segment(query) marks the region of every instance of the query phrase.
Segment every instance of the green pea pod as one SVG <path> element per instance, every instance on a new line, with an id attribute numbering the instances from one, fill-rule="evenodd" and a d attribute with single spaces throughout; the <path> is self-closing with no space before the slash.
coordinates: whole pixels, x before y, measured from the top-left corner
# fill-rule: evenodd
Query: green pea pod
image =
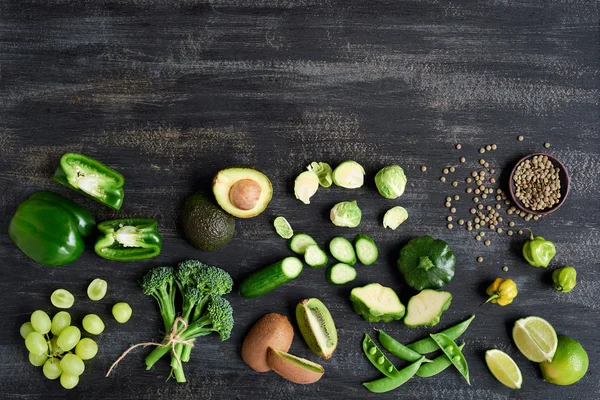
<path id="1" fill-rule="evenodd" d="M 66 153 L 61 157 L 60 164 L 57 168 L 53 176 L 54 180 L 91 198 L 107 206 L 116 210 L 120 210 L 124 197 L 123 187 L 124 183 L 124 178 L 121 174 L 102 163 L 90 157 L 76 153 Z"/>
<path id="2" fill-rule="evenodd" d="M 83 251 L 84 247 L 83 237 L 91 233 L 95 224 L 95 220 L 91 214 L 70 200 L 53 192 L 37 192 L 20 204 L 9 224 L 9 236 L 23 253 L 38 263 L 49 266 L 57 266 L 69 263 L 77 259 Z"/>
<path id="3" fill-rule="evenodd" d="M 122 261 L 128 261 L 152 258 L 160 254 L 162 243 L 161 237 L 157 232 L 157 223 L 154 219 L 140 218 L 109 220 L 98 224 L 98 230 L 105 236 L 100 236 L 95 245 L 95 250 L 98 255 L 109 260 Z"/>
<path id="4" fill-rule="evenodd" d="M 385 355 L 373 341 L 368 334 L 366 334 L 362 344 L 363 351 L 369 361 L 381 372 L 388 377 L 394 378 L 399 376 L 399 372 L 393 364 Z"/>
<path id="5" fill-rule="evenodd" d="M 425 338 L 418 341 L 412 343 L 406 346 L 420 354 L 427 354 L 438 350 L 439 348 L 435 341 L 431 338 Z M 473 314 L 470 318 L 446 329 L 440 332 L 444 334 L 453 340 L 457 339 L 460 336 L 465 332 L 475 317 Z"/>
<path id="6" fill-rule="evenodd" d="M 465 379 L 469 385 L 470 385 L 468 364 L 463 354 L 456 343 L 449 337 L 442 333 L 435 334 L 430 334 L 430 336 L 444 353 Z"/>
<path id="7" fill-rule="evenodd" d="M 394 355 L 402 359 L 410 362 L 414 362 L 420 359 L 422 355 L 399 342 L 395 339 L 383 331 L 379 329 L 379 340 L 384 348 Z"/>
<path id="8" fill-rule="evenodd" d="M 576 285 L 576 278 L 577 274 L 576 269 L 570 266 L 567 266 L 553 271 L 552 277 L 554 284 L 554 288 L 559 291 L 565 293 L 571 291 Z"/>
<path id="9" fill-rule="evenodd" d="M 416 374 L 418 376 L 424 378 L 434 376 L 442 372 L 449 367 L 452 363 L 450 359 L 444 354 L 432 359 L 432 362 L 422 364 Z M 459 349 L 462 350 L 466 344 L 462 343 L 464 344 L 459 345 Z"/>
<path id="10" fill-rule="evenodd" d="M 524 258 L 532 266 L 546 268 L 556 253 L 556 249 L 554 244 L 540 236 L 534 237 L 530 230 L 530 238 L 524 245 L 522 250 Z"/>
<path id="11" fill-rule="evenodd" d="M 370 391 L 374 393 L 382 393 L 390 391 L 402 385 L 414 376 L 422 364 L 422 363 L 426 361 L 425 357 L 422 358 L 399 371 L 399 375 L 396 377 L 386 377 L 363 383 L 364 386 Z"/>

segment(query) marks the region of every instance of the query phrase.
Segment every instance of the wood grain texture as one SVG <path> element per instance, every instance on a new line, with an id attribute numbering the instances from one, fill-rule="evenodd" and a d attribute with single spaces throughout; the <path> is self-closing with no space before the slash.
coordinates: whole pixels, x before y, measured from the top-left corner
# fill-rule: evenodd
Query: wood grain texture
<path id="1" fill-rule="evenodd" d="M 145 398 L 259 399 L 374 398 L 439 399 L 596 399 L 599 386 L 599 250 L 600 90 L 599 2 L 581 0 L 396 1 L 317 0 L 80 0 L 0 0 L 0 225 L 5 228 L 18 203 L 36 190 L 51 189 L 87 206 L 101 220 L 115 217 L 138 216 L 157 218 L 164 241 L 163 253 L 155 260 L 122 264 L 99 259 L 90 247 L 76 263 L 55 269 L 33 264 L 14 245 L 5 232 L 0 237 L 0 391 L 2 398 L 41 398 L 132 399 Z M 125 359 L 110 378 L 103 377 L 111 362 L 130 344 L 160 338 L 160 324 L 154 300 L 143 295 L 135 281 L 149 268 L 193 257 L 227 269 L 237 281 L 256 269 L 290 254 L 285 242 L 276 236 L 270 223 L 276 215 L 284 215 L 296 230 L 310 233 L 323 245 L 336 234 L 352 238 L 360 231 L 372 235 L 381 248 L 381 258 L 375 266 L 360 268 L 356 282 L 337 288 L 326 283 L 323 270 L 307 269 L 299 278 L 279 290 L 256 300 L 230 295 L 237 323 L 230 340 L 222 343 L 215 337 L 203 338 L 187 366 L 188 385 L 165 382 L 169 370 L 166 361 L 145 372 L 142 349 Z M 402 243 L 424 233 L 448 240 L 458 259 L 456 278 L 446 287 L 455 297 L 439 326 L 446 327 L 476 312 L 477 317 L 464 337 L 473 386 L 469 386 L 451 369 L 434 378 L 413 380 L 387 395 L 370 395 L 359 383 L 379 376 L 362 354 L 360 343 L 364 334 L 379 326 L 405 343 L 438 329 L 408 329 L 402 323 L 368 324 L 352 312 L 348 296 L 352 287 L 375 281 L 395 287 L 404 303 L 413 293 L 403 282 L 394 265 Z M 516 219 L 518 227 L 529 227 L 555 242 L 559 252 L 551 266 L 574 265 L 578 270 L 579 285 L 569 294 L 556 293 L 550 286 L 550 271 L 528 267 L 519 255 L 523 238 L 487 233 L 493 245 L 485 247 L 463 228 L 446 229 L 445 196 L 459 193 L 456 218 L 467 218 L 472 203 L 463 180 L 482 157 L 476 149 L 495 142 L 499 150 L 482 155 L 494 168 L 505 171 L 522 155 L 542 149 L 545 141 L 569 169 L 573 188 L 565 205 L 552 216 L 526 224 Z M 326 372 L 322 380 L 311 386 L 292 385 L 274 374 L 256 374 L 240 360 L 241 341 L 249 328 L 265 312 L 292 314 L 298 300 L 318 296 L 328 306 L 339 328 L 340 345 L 333 358 L 323 363 Z M 206 187 L 217 170 L 231 164 L 253 164 L 265 171 L 274 184 L 274 198 L 266 212 L 254 219 L 237 221 L 236 238 L 223 249 L 210 253 L 197 252 L 183 240 L 176 221 L 183 199 L 195 190 Z M 75 293 L 74 319 L 78 324 L 87 311 L 100 314 L 108 327 L 98 338 L 100 354 L 88 363 L 79 386 L 67 394 L 28 363 L 18 328 L 35 308 L 55 312 L 49 302 L 50 293 L 61 286 Z M 509 337 L 514 319 L 535 314 L 550 320 L 559 332 L 580 340 L 590 356 L 590 372 L 574 387 L 558 387 L 543 382 L 537 367 L 521 356 Z M 83 152 L 117 168 L 126 178 L 126 199 L 121 212 L 115 213 L 52 182 L 49 178 L 61 155 L 68 151 Z M 293 198 L 293 179 L 311 161 L 341 162 L 347 158 L 362 162 L 367 172 L 367 184 L 354 192 L 335 187 L 320 190 L 308 207 Z M 524 375 L 523 390 L 513 392 L 496 382 L 484 365 L 484 351 L 495 346 L 514 356 Z M 410 182 L 404 195 L 394 202 L 379 197 L 371 180 L 379 168 L 395 162 L 403 166 Z M 511 276 L 521 288 L 516 301 L 505 309 L 491 305 L 480 308 L 486 285 L 497 276 Z M 336 201 L 356 199 L 364 212 L 360 230 L 337 228 L 327 221 L 328 210 Z M 381 218 L 386 209 L 399 203 L 408 209 L 410 218 L 395 232 L 381 228 Z M 109 293 L 99 304 L 86 300 L 85 287 L 95 276 L 109 280 Z M 109 316 L 112 303 L 125 300 L 132 305 L 135 314 L 129 324 L 119 325 Z M 443 166 L 457 165 L 458 188 L 438 182 Z M 298 332 L 290 352 L 316 361 Z"/>

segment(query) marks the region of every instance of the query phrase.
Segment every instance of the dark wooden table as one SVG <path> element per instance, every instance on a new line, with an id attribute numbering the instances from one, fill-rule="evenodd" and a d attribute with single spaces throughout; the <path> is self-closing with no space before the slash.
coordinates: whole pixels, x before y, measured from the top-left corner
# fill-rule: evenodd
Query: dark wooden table
<path id="1" fill-rule="evenodd" d="M 18 329 L 34 309 L 56 312 L 48 299 L 53 290 L 62 286 L 76 295 L 72 312 L 76 323 L 89 311 L 105 318 L 106 330 L 98 339 L 101 353 L 87 364 L 80 383 L 68 396 L 81 399 L 186 398 L 242 399 L 355 398 L 500 399 L 596 399 L 599 387 L 599 223 L 598 202 L 600 158 L 599 107 L 600 60 L 599 7 L 596 1 L 491 1 L 179 0 L 69 1 L 7 0 L 0 1 L 0 170 L 1 194 L 0 277 L 0 393 L 2 398 L 60 398 L 68 395 L 57 382 L 45 380 L 40 370 L 30 365 Z M 259 299 L 244 299 L 235 293 L 228 296 L 235 309 L 236 326 L 230 340 L 222 343 L 215 336 L 201 339 L 187 368 L 188 384 L 169 382 L 166 361 L 146 372 L 142 361 L 148 350 L 137 350 L 121 363 L 112 377 L 103 378 L 110 364 L 129 344 L 160 339 L 159 315 L 154 300 L 143 295 L 136 282 L 149 268 L 194 258 L 225 268 L 236 280 L 291 253 L 270 224 L 276 215 L 286 216 L 296 230 L 312 234 L 322 246 L 336 234 L 352 238 L 360 231 L 372 235 L 382 250 L 378 264 L 359 268 L 359 278 L 353 283 L 338 288 L 325 282 L 325 270 L 306 269 L 296 281 Z M 101 220 L 129 216 L 157 218 L 164 241 L 162 254 L 153 261 L 114 263 L 97 257 L 90 246 L 77 262 L 54 269 L 29 261 L 9 239 L 5 228 L 19 202 L 40 189 L 51 189 L 83 204 Z M 463 179 L 485 158 L 505 188 L 507 170 L 520 156 L 544 149 L 544 141 L 570 170 L 573 188 L 564 206 L 552 216 L 527 222 L 502 213 L 506 222 L 512 220 L 555 242 L 558 250 L 549 270 L 530 268 L 519 255 L 524 237 L 486 232 L 493 245 L 485 247 L 455 221 L 467 217 L 473 204 Z M 455 279 L 446 287 L 455 297 L 438 326 L 431 329 L 409 329 L 400 322 L 369 324 L 353 313 L 348 297 L 351 288 L 375 281 L 394 287 L 404 303 L 413 294 L 394 267 L 400 247 L 410 238 L 430 233 L 449 242 L 458 259 Z M 327 374 L 316 385 L 293 385 L 272 373 L 256 374 L 240 360 L 240 345 L 249 327 L 263 314 L 274 310 L 292 317 L 296 302 L 309 296 L 324 300 L 336 320 L 340 342 L 333 359 L 323 362 Z M 237 221 L 237 235 L 225 248 L 208 254 L 194 249 L 184 240 L 176 222 L 182 201 L 193 191 L 208 187 L 216 171 L 231 164 L 252 164 L 264 170 L 273 181 L 274 197 L 266 212 L 256 218 Z M 372 395 L 359 383 L 379 376 L 361 353 L 362 336 L 380 326 L 405 343 L 460 321 L 475 312 L 477 317 L 464 338 L 472 379 L 471 387 L 452 369 L 432 379 L 414 379 L 388 395 Z M 543 382 L 538 367 L 524 358 L 511 341 L 510 330 L 516 318 L 537 314 L 551 321 L 559 333 L 579 339 L 591 357 L 588 375 L 573 387 L 559 387 Z M 62 154 L 69 151 L 86 153 L 121 171 L 126 178 L 126 199 L 121 212 L 113 212 L 51 181 L 50 177 Z M 341 162 L 347 158 L 362 162 L 367 172 L 365 187 L 352 191 L 336 187 L 320 190 L 308 207 L 293 198 L 293 179 L 311 161 Z M 523 390 L 510 391 L 495 380 L 485 366 L 484 351 L 498 347 L 513 356 L 524 374 Z M 374 188 L 373 176 L 380 167 L 396 163 L 404 167 L 409 180 L 405 195 L 394 201 L 382 199 Z M 486 286 L 497 276 L 514 278 L 520 290 L 517 300 L 506 308 L 490 305 L 479 308 Z M 328 210 L 336 201 L 356 199 L 363 210 L 363 223 L 354 230 L 334 227 L 328 220 Z M 573 264 L 579 272 L 577 288 L 565 295 L 554 291 L 550 283 L 551 268 Z M 410 218 L 396 231 L 382 229 L 382 213 L 394 204 L 408 208 Z M 97 304 L 86 299 L 85 287 L 96 276 L 109 280 L 109 295 Z M 116 301 L 128 301 L 135 311 L 131 322 L 120 326 L 110 316 L 110 307 Z M 460 193 L 453 230 L 447 230 L 445 196 Z M 298 333 L 290 351 L 317 361 Z M 458 165 L 445 184 L 439 181 L 443 167 Z M 480 155 L 477 149 L 493 142 L 499 149 Z"/>

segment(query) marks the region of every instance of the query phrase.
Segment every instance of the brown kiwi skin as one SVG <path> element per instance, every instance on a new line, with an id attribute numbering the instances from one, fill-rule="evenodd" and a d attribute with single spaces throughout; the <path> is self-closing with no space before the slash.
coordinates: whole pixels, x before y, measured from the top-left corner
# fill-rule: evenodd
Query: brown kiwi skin
<path id="1" fill-rule="evenodd" d="M 268 313 L 259 319 L 250 330 L 243 342 L 241 354 L 243 359 L 249 367 L 258 372 L 267 372 L 271 370 L 267 358 L 267 350 L 269 347 L 286 352 L 289 350 L 294 336 L 294 330 L 290 322 L 286 316 L 275 313 Z"/>
<path id="2" fill-rule="evenodd" d="M 312 371 L 290 361 L 280 356 L 273 348 L 268 348 L 268 362 L 274 372 L 275 372 L 284 378 L 294 383 L 301 384 L 311 384 L 320 380 L 324 373 L 324 372 L 321 366 L 321 372 Z"/>

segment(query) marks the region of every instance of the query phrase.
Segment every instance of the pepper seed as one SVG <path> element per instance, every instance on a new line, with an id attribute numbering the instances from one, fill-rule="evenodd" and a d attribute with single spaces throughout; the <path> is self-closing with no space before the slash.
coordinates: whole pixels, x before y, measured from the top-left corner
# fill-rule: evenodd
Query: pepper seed
<path id="1" fill-rule="evenodd" d="M 547 141 L 544 145 L 545 148 L 550 148 L 551 144 L 548 142 Z"/>
<path id="2" fill-rule="evenodd" d="M 447 221 L 452 221 L 453 217 L 451 216 L 447 216 Z"/>
<path id="3" fill-rule="evenodd" d="M 508 236 L 512 236 L 513 235 L 513 231 L 512 230 L 508 230 L 507 233 Z"/>
<path id="4" fill-rule="evenodd" d="M 492 144 L 491 146 L 492 150 L 496 150 L 497 149 L 497 145 L 496 144 Z"/>
<path id="5" fill-rule="evenodd" d="M 491 240 L 487 239 L 489 240 L 487 240 L 483 243 L 487 246 L 489 246 L 491 244 Z"/>
<path id="6" fill-rule="evenodd" d="M 490 151 L 492 147 L 490 146 L 492 145 L 486 145 L 485 149 L 488 151 Z"/>
<path id="7" fill-rule="evenodd" d="M 466 189 L 466 193 L 471 193 L 472 191 L 472 187 L 471 189 L 470 187 Z"/>
<path id="8" fill-rule="evenodd" d="M 457 181 L 453 181 L 452 184 L 453 187 L 457 187 L 458 186 L 458 182 Z"/>
<path id="9" fill-rule="evenodd" d="M 479 153 L 481 153 L 481 154 L 485 153 L 485 149 L 483 147 L 479 149 Z"/>
<path id="10" fill-rule="evenodd" d="M 454 198 L 454 200 L 458 201 L 460 198 L 460 196 L 459 195 L 455 195 Z"/>
<path id="11" fill-rule="evenodd" d="M 464 225 L 465 222 L 464 219 L 459 219 L 458 222 L 459 225 Z"/>
<path id="12" fill-rule="evenodd" d="M 456 208 L 454 207 L 453 206 L 450 210 L 451 213 L 456 213 Z"/>
<path id="13" fill-rule="evenodd" d="M 451 207 L 451 203 L 450 202 L 446 202 L 445 205 L 448 209 L 449 208 Z"/>

